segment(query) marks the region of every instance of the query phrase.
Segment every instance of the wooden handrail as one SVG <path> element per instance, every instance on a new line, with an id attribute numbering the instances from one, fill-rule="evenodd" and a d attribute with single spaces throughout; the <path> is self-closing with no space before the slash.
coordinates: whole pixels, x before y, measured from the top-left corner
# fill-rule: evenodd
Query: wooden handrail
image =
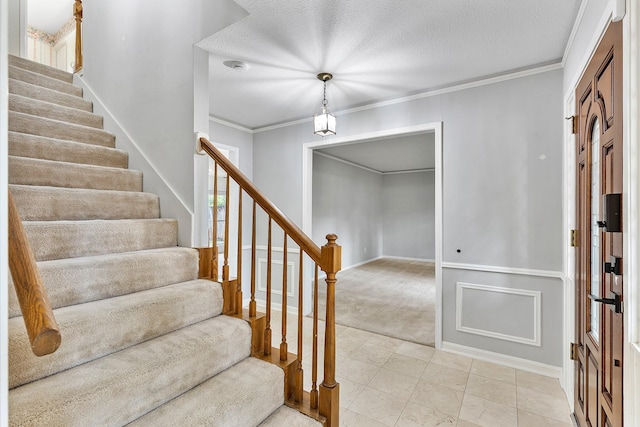
<path id="1" fill-rule="evenodd" d="M 53 353 L 59 348 L 61 341 L 61 336 L 39 272 L 22 223 L 10 192 L 9 193 L 9 231 L 8 235 L 9 255 L 9 265 L 14 285 L 33 352 L 37 356 L 43 356 Z"/>
<path id="2" fill-rule="evenodd" d="M 207 138 L 200 138 L 200 142 L 203 150 L 217 162 L 220 167 L 233 177 L 237 183 L 249 196 L 255 200 L 258 204 L 287 234 L 300 247 L 306 252 L 313 261 L 321 265 L 321 250 L 304 232 L 285 215 L 269 200 L 258 189 L 242 172 L 225 157 L 219 153 Z"/>
<path id="3" fill-rule="evenodd" d="M 82 29 L 83 7 L 82 0 L 75 0 L 73 8 L 73 16 L 75 17 L 76 27 L 75 59 L 74 68 L 74 72 L 79 72 L 83 67 L 82 40 Z"/>

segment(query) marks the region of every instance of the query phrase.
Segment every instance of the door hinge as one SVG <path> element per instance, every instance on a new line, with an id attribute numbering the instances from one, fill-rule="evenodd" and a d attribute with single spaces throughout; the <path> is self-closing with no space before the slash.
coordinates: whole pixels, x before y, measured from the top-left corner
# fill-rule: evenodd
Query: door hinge
<path id="1" fill-rule="evenodd" d="M 569 117 L 565 117 L 566 120 L 570 120 L 571 122 L 571 133 L 573 134 L 577 134 L 578 132 L 578 120 L 576 116 L 571 116 Z"/>
<path id="2" fill-rule="evenodd" d="M 578 230 L 574 229 L 570 230 L 570 246 L 573 247 L 577 247 L 578 245 Z"/>
<path id="3" fill-rule="evenodd" d="M 575 343 L 570 343 L 570 359 L 573 360 L 578 360 L 578 345 Z"/>

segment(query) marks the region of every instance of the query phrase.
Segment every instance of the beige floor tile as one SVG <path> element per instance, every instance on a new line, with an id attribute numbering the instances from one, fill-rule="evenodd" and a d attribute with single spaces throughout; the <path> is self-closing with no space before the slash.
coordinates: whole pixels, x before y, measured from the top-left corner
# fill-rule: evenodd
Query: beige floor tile
<path id="1" fill-rule="evenodd" d="M 398 427 L 455 427 L 457 422 L 457 418 L 442 412 L 436 409 L 429 408 L 413 403 L 409 402 L 400 416 L 395 426 Z"/>
<path id="2" fill-rule="evenodd" d="M 505 382 L 512 384 L 516 384 L 516 370 L 512 368 L 474 359 L 472 364 L 470 373 L 492 379 Z"/>
<path id="3" fill-rule="evenodd" d="M 572 422 L 563 422 L 549 418 L 523 410 L 518 410 L 518 427 L 565 427 L 572 426 Z"/>
<path id="4" fill-rule="evenodd" d="M 482 427 L 477 424 L 465 420 L 461 420 L 459 418 L 456 427 Z"/>
<path id="5" fill-rule="evenodd" d="M 463 391 L 465 390 L 469 374 L 468 372 L 456 369 L 433 363 L 429 363 L 421 378 L 431 383 L 444 385 L 457 390 Z"/>
<path id="6" fill-rule="evenodd" d="M 336 377 L 336 381 L 340 384 L 340 404 L 341 408 L 347 409 L 360 394 L 365 388 L 365 386 L 349 380 L 345 378 Z"/>
<path id="7" fill-rule="evenodd" d="M 352 359 L 346 359 L 337 364 L 336 369 L 336 375 L 342 378 L 345 378 L 363 385 L 367 385 L 380 369 L 380 367 L 356 360 Z"/>
<path id="8" fill-rule="evenodd" d="M 551 393 L 564 396 L 564 392 L 563 392 L 558 379 L 520 370 L 516 370 L 516 385 L 519 387 L 523 387 L 540 391 L 547 393 Z"/>
<path id="9" fill-rule="evenodd" d="M 365 416 L 347 409 L 344 413 L 341 413 L 340 418 L 340 427 L 385 427 L 385 425 L 377 421 Z"/>
<path id="10" fill-rule="evenodd" d="M 471 374 L 467 382 L 465 393 L 479 397 L 498 403 L 507 405 L 512 407 L 516 407 L 517 400 L 516 397 L 516 388 L 515 384 L 511 384 L 472 374 Z"/>
<path id="11" fill-rule="evenodd" d="M 409 399 L 413 392 L 419 379 L 382 368 L 371 381 L 367 386 L 392 395 L 405 400 Z"/>
<path id="12" fill-rule="evenodd" d="M 394 426 L 406 405 L 406 400 L 398 398 L 386 393 L 367 387 L 360 394 L 350 406 L 349 410 L 369 417 L 378 421 L 388 426 Z"/>
<path id="13" fill-rule="evenodd" d="M 464 398 L 460 412 L 459 419 L 472 422 L 484 427 L 517 427 L 517 410 L 511 407 L 483 399 L 472 395 L 466 394 Z"/>
<path id="14" fill-rule="evenodd" d="M 517 386 L 517 408 L 523 410 L 550 418 L 566 423 L 570 421 L 570 411 L 568 403 L 564 396 L 559 396 L 555 393 L 551 393 Z"/>
<path id="15" fill-rule="evenodd" d="M 452 353 L 436 350 L 431 359 L 430 358 L 430 363 L 435 363 L 444 366 L 468 372 L 470 371 L 473 359 L 469 357 L 464 356 Z"/>
<path id="16" fill-rule="evenodd" d="M 402 340 L 394 338 L 381 335 L 375 335 L 368 339 L 366 343 L 368 345 L 373 345 L 377 346 L 382 349 L 394 352 L 400 345 L 404 343 Z"/>
<path id="17" fill-rule="evenodd" d="M 396 372 L 415 377 L 420 378 L 427 366 L 428 362 L 408 356 L 395 353 L 394 352 L 383 366 L 383 368 Z"/>
<path id="18" fill-rule="evenodd" d="M 374 344 L 368 342 L 359 348 L 357 352 L 354 352 L 351 356 L 353 359 L 372 364 L 381 367 L 384 365 L 393 353 L 393 350 L 387 350 L 378 346 Z"/>
<path id="19" fill-rule="evenodd" d="M 428 362 L 429 362 L 435 352 L 435 348 L 414 343 L 410 342 L 403 342 L 395 351 L 396 353 L 422 360 Z"/>
<path id="20" fill-rule="evenodd" d="M 434 384 L 424 380 L 420 380 L 416 385 L 415 389 L 409 400 L 412 402 L 431 409 L 436 409 L 454 417 L 458 417 L 464 396 L 464 392 L 447 387 L 443 385 Z"/>

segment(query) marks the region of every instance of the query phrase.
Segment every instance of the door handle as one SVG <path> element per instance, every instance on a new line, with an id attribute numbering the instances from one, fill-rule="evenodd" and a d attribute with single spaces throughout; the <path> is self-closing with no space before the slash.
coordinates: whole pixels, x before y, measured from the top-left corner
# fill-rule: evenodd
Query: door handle
<path id="1" fill-rule="evenodd" d="M 622 311 L 622 302 L 620 296 L 614 293 L 614 298 L 601 298 L 594 295 L 590 294 L 587 296 L 593 301 L 598 302 L 604 304 L 610 305 L 614 305 L 615 314 L 616 313 L 621 313 Z"/>

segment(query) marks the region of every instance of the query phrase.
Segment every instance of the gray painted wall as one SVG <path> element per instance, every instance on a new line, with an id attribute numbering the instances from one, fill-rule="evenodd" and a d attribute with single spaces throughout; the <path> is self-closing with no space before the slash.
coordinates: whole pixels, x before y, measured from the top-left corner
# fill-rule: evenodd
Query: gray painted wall
<path id="1" fill-rule="evenodd" d="M 246 16 L 246 12 L 231 0 L 215 1 L 196 0 L 186 7 L 181 3 L 141 0 L 131 7 L 131 2 L 123 0 L 104 1 L 86 0 L 84 8 L 83 42 L 84 46 L 84 79 L 140 148 L 146 158 L 175 191 L 178 197 L 193 211 L 194 186 L 194 123 L 202 123 L 202 120 L 194 120 L 194 48 L 193 44 Z M 191 224 L 180 224 L 181 228 L 191 228 Z M 208 110 L 203 112 L 206 126 Z M 163 27 L 166 31 L 156 31 Z"/>
<path id="2" fill-rule="evenodd" d="M 342 267 L 346 268 L 383 255 L 382 243 L 383 239 L 383 211 L 382 198 L 383 178 L 381 174 L 369 171 L 331 159 L 314 153 L 313 164 L 313 215 L 312 219 L 313 239 L 316 243 L 326 241 L 325 237 L 328 232 L 337 234 L 342 244 Z"/>
<path id="3" fill-rule="evenodd" d="M 391 174 L 383 175 L 382 184 L 383 238 L 383 255 L 388 256 L 435 260 L 435 172 L 415 172 L 413 173 Z"/>
<path id="4" fill-rule="evenodd" d="M 343 137 L 439 121 L 443 123 L 443 262 L 451 263 L 443 274 L 443 340 L 449 342 L 560 366 L 562 337 L 548 333 L 540 350 L 532 352 L 532 346 L 507 342 L 502 347 L 494 345 L 496 340 L 456 331 L 447 313 L 455 313 L 455 299 L 450 298 L 455 289 L 458 274 L 470 275 L 464 279 L 473 282 L 504 283 L 529 289 L 543 286 L 542 297 L 544 322 L 561 326 L 563 318 L 562 307 L 556 310 L 555 303 L 561 295 L 562 281 L 533 275 L 523 281 L 513 274 L 462 271 L 455 264 L 471 264 L 482 270 L 487 266 L 552 271 L 562 275 L 562 139 L 563 133 L 562 94 L 563 70 L 554 70 L 497 83 L 346 114 L 338 114 L 339 137 Z M 254 180 L 294 222 L 301 224 L 302 208 L 302 145 L 320 138 L 313 136 L 310 122 L 261 132 L 254 134 Z M 486 312 L 487 316 L 501 317 L 501 313 Z M 313 230 L 322 235 L 330 230 Z"/>

